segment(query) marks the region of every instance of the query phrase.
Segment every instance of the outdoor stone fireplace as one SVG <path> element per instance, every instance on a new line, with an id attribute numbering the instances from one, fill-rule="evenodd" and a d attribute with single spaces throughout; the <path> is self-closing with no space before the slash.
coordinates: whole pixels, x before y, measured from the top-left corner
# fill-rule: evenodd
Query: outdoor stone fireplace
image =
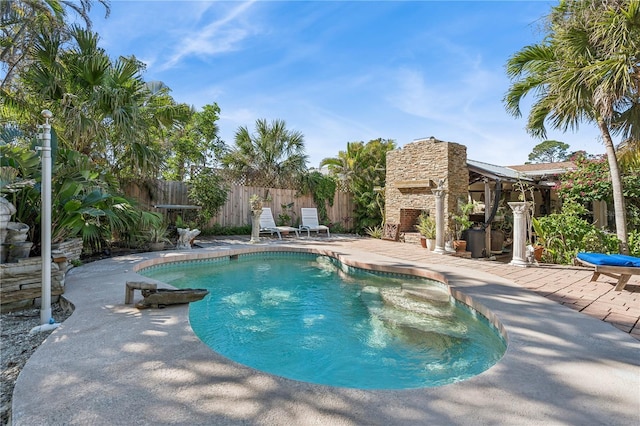
<path id="1" fill-rule="evenodd" d="M 387 224 L 398 224 L 401 232 L 416 232 L 414 226 L 418 217 L 422 211 L 428 211 L 430 215 L 435 215 L 435 197 L 432 192 L 437 186 L 441 179 L 445 179 L 444 184 L 445 193 L 444 204 L 444 214 L 445 218 L 456 211 L 458 198 L 466 200 L 468 195 L 469 175 L 467 165 L 466 146 L 455 143 L 441 141 L 433 138 L 420 139 L 387 153 L 385 197 L 385 212 Z"/>
<path id="2" fill-rule="evenodd" d="M 402 232 L 416 232 L 415 226 L 418 222 L 418 218 L 424 210 L 418 209 L 408 209 L 400 208 L 399 231 Z"/>

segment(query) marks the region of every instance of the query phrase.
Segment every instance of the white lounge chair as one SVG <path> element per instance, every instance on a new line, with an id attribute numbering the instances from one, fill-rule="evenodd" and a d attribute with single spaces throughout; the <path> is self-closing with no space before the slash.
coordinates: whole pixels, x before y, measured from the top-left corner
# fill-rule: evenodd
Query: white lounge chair
<path id="1" fill-rule="evenodd" d="M 302 223 L 300 226 L 300 230 L 306 230 L 309 237 L 310 235 L 310 231 L 314 231 L 319 234 L 321 230 L 322 231 L 326 231 L 328 237 L 330 237 L 330 231 L 328 227 L 323 225 L 319 224 L 318 214 L 316 208 L 301 208 L 301 213 Z"/>
<path id="2" fill-rule="evenodd" d="M 270 208 L 263 207 L 262 212 L 260 218 L 260 233 L 269 232 L 272 236 L 275 232 L 280 240 L 282 238 L 281 233 L 285 233 L 294 232 L 298 238 L 299 236 L 299 231 L 297 228 L 286 226 L 277 226 L 274 219 Z"/>

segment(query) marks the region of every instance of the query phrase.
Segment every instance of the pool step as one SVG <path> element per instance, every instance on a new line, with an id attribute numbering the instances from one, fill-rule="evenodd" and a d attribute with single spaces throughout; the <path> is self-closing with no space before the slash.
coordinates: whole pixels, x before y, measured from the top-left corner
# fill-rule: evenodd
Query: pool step
<path id="1" fill-rule="evenodd" d="M 423 284 L 403 283 L 401 287 L 403 291 L 406 295 L 415 299 L 425 299 L 433 302 L 450 303 L 450 295 L 445 289 L 432 286 L 426 286 Z"/>
<path id="2" fill-rule="evenodd" d="M 384 304 L 388 306 L 418 314 L 422 314 L 439 317 L 448 316 L 453 307 L 448 296 L 443 292 L 436 293 L 418 292 L 408 291 L 401 288 L 386 288 L 380 290 L 380 296 Z"/>

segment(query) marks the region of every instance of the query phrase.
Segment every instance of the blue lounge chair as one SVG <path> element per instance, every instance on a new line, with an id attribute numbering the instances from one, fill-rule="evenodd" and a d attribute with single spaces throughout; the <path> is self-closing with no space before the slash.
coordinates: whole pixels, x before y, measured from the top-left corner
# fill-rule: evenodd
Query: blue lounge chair
<path id="1" fill-rule="evenodd" d="M 623 290 L 632 275 L 640 275 L 640 258 L 621 254 L 613 254 L 591 253 L 583 252 L 577 254 L 576 259 L 578 263 L 588 267 L 594 268 L 594 272 L 591 281 L 596 281 L 601 274 L 614 278 L 618 280 L 615 290 L 619 291 Z"/>

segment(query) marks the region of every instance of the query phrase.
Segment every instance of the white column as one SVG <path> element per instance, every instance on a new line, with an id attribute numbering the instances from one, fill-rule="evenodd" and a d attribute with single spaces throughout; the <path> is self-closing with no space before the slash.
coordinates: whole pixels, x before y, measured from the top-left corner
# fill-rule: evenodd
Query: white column
<path id="1" fill-rule="evenodd" d="M 445 189 L 435 189 L 432 191 L 435 196 L 435 208 L 436 230 L 436 246 L 433 253 L 438 254 L 446 254 L 445 245 L 445 228 L 444 207 L 444 203 Z"/>
<path id="2" fill-rule="evenodd" d="M 41 325 L 49 324 L 52 319 L 51 308 L 51 203 L 51 193 L 52 183 L 51 170 L 52 166 L 51 161 L 51 128 L 49 120 L 52 116 L 51 112 L 47 110 L 43 110 L 42 115 L 45 119 L 45 124 L 39 127 L 42 129 L 41 137 L 42 143 L 41 149 L 42 153 L 41 157 L 42 165 L 41 190 L 41 201 L 42 205 L 41 220 L 41 248 L 42 270 L 41 281 L 42 283 L 40 317 Z"/>
<path id="3" fill-rule="evenodd" d="M 526 232 L 527 231 L 526 226 L 527 219 L 526 215 L 528 215 L 530 210 L 530 206 L 529 202 L 509 202 L 508 204 L 513 211 L 513 232 L 512 255 L 512 260 L 509 264 L 511 265 L 525 267 L 530 266 L 526 258 L 526 247 L 527 243 Z"/>

